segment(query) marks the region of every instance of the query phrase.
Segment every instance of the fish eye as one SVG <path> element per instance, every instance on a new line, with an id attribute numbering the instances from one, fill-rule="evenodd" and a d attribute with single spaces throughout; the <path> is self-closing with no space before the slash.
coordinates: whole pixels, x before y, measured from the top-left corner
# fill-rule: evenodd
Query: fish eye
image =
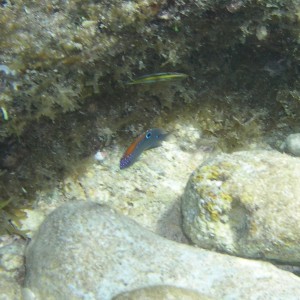
<path id="1" fill-rule="evenodd" d="M 151 136 L 152 135 L 151 132 L 149 132 L 146 134 L 146 138 L 149 139 Z"/>

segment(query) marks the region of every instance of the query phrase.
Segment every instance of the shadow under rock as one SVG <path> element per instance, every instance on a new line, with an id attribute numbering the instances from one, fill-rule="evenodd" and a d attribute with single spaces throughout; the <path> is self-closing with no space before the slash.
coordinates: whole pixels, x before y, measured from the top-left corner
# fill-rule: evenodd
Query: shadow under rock
<path id="1" fill-rule="evenodd" d="M 177 242 L 186 244 L 190 244 L 189 241 L 184 234 L 182 230 L 182 221 L 181 206 L 180 208 L 181 203 L 181 199 L 182 198 L 178 197 L 175 202 L 172 203 L 169 208 L 162 216 L 158 221 L 156 230 L 154 231 L 158 234 L 163 237 Z"/>

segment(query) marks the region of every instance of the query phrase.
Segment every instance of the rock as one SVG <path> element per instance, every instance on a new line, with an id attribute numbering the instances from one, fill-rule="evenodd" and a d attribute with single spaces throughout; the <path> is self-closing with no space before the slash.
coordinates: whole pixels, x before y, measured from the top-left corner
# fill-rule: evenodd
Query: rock
<path id="1" fill-rule="evenodd" d="M 284 143 L 282 144 L 281 149 L 287 153 L 291 154 L 295 156 L 300 157 L 300 133 L 295 133 L 297 134 L 290 134 L 286 139 Z"/>
<path id="2" fill-rule="evenodd" d="M 211 300 L 212 298 L 202 295 L 194 291 L 186 289 L 176 287 L 172 286 L 151 286 L 153 287 L 148 287 L 135 290 L 119 294 L 111 300 L 154 300 L 160 299 L 167 300 L 174 300 L 178 299 L 183 300 Z"/>
<path id="3" fill-rule="evenodd" d="M 15 279 L 10 276 L 6 274 L 2 274 L 1 270 L 0 272 L 0 291 L 1 291 L 0 295 L 0 299 L 3 300 L 17 300 L 22 299 L 21 292 L 21 287 L 19 283 Z"/>
<path id="4" fill-rule="evenodd" d="M 21 292 L 21 282 L 23 281 L 24 271 L 23 261 L 24 257 L 23 255 L 25 246 L 25 241 L 17 239 L 6 245 L 1 247 L 1 238 L 0 241 L 0 300 L 17 300 L 22 299 Z"/>
<path id="5" fill-rule="evenodd" d="M 216 250 L 230 254 L 239 256 L 272 260 L 282 263 L 300 265 L 300 187 L 299 183 L 300 173 L 300 160 L 278 152 L 262 151 L 247 151 L 230 154 L 222 154 L 204 163 L 191 175 L 182 198 L 183 229 L 192 242 L 203 248 Z"/>
<path id="6" fill-rule="evenodd" d="M 216 253 L 167 240 L 141 227 L 135 222 L 124 216 L 118 214 L 110 208 L 91 202 L 76 202 L 72 201 L 60 207 L 48 216 L 29 245 L 26 252 L 25 299 L 96 299 L 107 300 L 121 293 L 149 286 L 160 285 L 169 285 L 192 290 L 216 299 L 300 299 L 300 278 L 290 273 L 280 270 L 267 262 L 257 262 Z"/>

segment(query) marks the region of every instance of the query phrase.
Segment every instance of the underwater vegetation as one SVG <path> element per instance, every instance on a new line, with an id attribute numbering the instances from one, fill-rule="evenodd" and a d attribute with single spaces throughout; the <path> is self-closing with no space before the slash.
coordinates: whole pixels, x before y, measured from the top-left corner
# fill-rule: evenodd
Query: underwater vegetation
<path id="1" fill-rule="evenodd" d="M 300 81 L 299 77 L 300 47 L 300 10 L 299 1 L 252 1 L 242 0 L 216 1 L 146 0 L 124 1 L 120 0 L 88 1 L 15 1 L 2 1 L 0 8 L 0 191 L 3 199 L 14 199 L 4 208 L 30 201 L 37 189 L 47 189 L 56 184 L 65 174 L 76 173 L 76 165 L 95 150 L 119 142 L 125 147 L 129 137 L 148 128 L 161 127 L 168 129 L 168 121 L 187 120 L 206 135 L 216 137 L 221 151 L 234 151 L 270 135 L 271 144 L 276 144 L 273 137 L 299 130 L 300 106 Z M 172 74 L 181 71 L 179 77 L 186 80 L 167 80 L 166 70 Z M 154 74 L 153 84 L 134 84 L 149 81 L 150 76 L 138 79 L 139 74 Z M 136 78 L 126 86 L 127 78 Z"/>
<path id="2" fill-rule="evenodd" d="M 10 203 L 13 200 L 11 199 L 7 200 L 4 200 L 0 201 L 0 235 L 7 234 L 15 234 L 20 236 L 25 239 L 26 239 L 26 231 L 25 231 L 20 230 L 16 227 L 20 225 L 19 220 L 25 217 L 24 213 L 20 210 L 19 209 L 15 210 L 11 208 L 7 210 L 6 209 L 6 208 Z"/>

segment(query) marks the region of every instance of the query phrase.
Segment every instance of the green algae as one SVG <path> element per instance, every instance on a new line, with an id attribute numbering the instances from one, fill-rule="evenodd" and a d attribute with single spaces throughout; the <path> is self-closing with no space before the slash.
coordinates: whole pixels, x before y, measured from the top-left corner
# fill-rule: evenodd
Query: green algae
<path id="1" fill-rule="evenodd" d="M 25 217 L 24 213 L 19 209 L 13 211 L 11 208 L 7 210 L 6 209 L 12 201 L 14 199 L 9 199 L 4 201 L 0 201 L 0 235 L 7 234 L 13 234 L 21 236 L 23 239 L 27 239 L 26 235 L 27 231 L 25 231 L 18 229 L 20 225 L 19 221 Z"/>

